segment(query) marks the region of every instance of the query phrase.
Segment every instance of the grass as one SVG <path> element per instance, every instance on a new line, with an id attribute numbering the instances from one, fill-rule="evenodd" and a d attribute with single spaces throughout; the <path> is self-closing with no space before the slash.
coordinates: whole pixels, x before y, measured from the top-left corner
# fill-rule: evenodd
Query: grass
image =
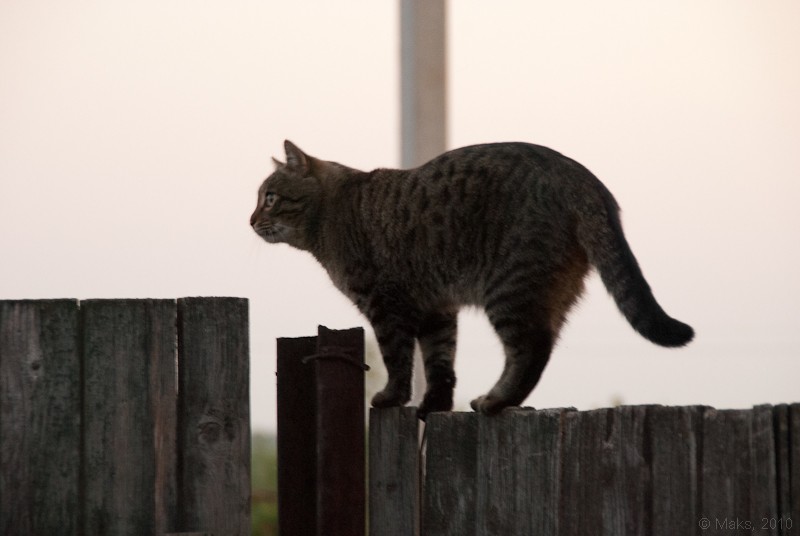
<path id="1" fill-rule="evenodd" d="M 278 535 L 277 486 L 277 448 L 275 435 L 255 432 L 252 437 L 251 479 L 252 491 L 252 508 L 251 515 L 253 536 L 274 536 Z"/>

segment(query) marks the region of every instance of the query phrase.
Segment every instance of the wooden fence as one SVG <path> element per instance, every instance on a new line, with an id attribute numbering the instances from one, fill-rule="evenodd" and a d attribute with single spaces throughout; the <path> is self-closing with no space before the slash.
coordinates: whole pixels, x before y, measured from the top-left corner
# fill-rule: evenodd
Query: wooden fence
<path id="1" fill-rule="evenodd" d="M 800 404 L 756 407 L 748 410 L 718 410 L 707 407 L 634 406 L 585 411 L 514 408 L 492 417 L 471 413 L 433 413 L 422 426 L 413 407 L 370 410 L 368 452 L 368 524 L 370 536 L 587 536 L 730 534 L 800 535 Z M 278 340 L 278 408 L 279 500 L 281 532 L 297 536 L 356 536 L 364 533 L 363 518 L 367 496 L 363 488 L 363 333 L 359 330 L 332 331 L 320 327 L 318 337 Z"/>
<path id="2" fill-rule="evenodd" d="M 0 533 L 6 535 L 162 535 L 170 533 L 199 531 L 221 535 L 244 535 L 250 532 L 250 456 L 248 300 L 233 298 L 188 298 L 176 300 L 87 300 L 0 301 Z"/>
<path id="3" fill-rule="evenodd" d="M 424 449 L 419 450 L 419 426 L 412 407 L 370 411 L 369 458 L 370 534 L 374 536 L 513 535 L 587 535 L 800 534 L 800 404 L 758 407 L 748 410 L 717 410 L 706 407 L 671 407 L 651 406 L 621 407 L 591 411 L 510 409 L 493 418 L 471 413 L 430 414 L 424 432 Z"/>
<path id="4" fill-rule="evenodd" d="M 249 360 L 247 300 L 231 298 L 189 298 L 177 300 L 88 300 L 0 301 L 0 533 L 12 535 L 159 535 L 193 532 L 220 535 L 248 535 L 250 500 Z M 413 407 L 371 411 L 369 433 L 369 527 L 371 536 L 568 535 L 796 534 L 800 529 L 800 403 L 738 410 L 691 407 L 637 406 L 590 411 L 511 409 L 494 418 L 466 412 L 430 414 L 420 449 L 420 426 Z M 281 524 L 286 533 L 351 536 L 363 533 L 366 502 L 364 490 L 363 333 L 359 330 L 332 331 L 321 328 L 317 337 L 278 340 L 278 373 Z"/>

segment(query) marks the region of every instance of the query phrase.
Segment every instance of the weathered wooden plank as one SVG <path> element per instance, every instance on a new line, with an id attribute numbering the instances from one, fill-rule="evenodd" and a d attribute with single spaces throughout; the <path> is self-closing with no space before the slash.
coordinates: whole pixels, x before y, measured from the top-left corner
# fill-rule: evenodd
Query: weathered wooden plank
<path id="1" fill-rule="evenodd" d="M 761 405 L 754 407 L 751 411 L 751 423 L 749 443 L 751 454 L 750 504 L 749 509 L 743 516 L 752 521 L 752 529 L 762 534 L 778 535 L 780 531 L 778 524 L 771 521 L 778 518 L 778 491 L 776 470 L 777 466 L 773 409 L 772 405 Z"/>
<path id="2" fill-rule="evenodd" d="M 645 432 L 646 406 L 613 408 L 566 414 L 563 450 L 563 473 L 559 535 L 585 535 L 589 529 L 596 535 L 649 534 L 650 518 L 649 446 Z"/>
<path id="3" fill-rule="evenodd" d="M 250 453 L 248 301 L 240 298 L 186 298 L 178 300 L 178 358 L 179 380 L 178 442 L 181 455 L 178 492 L 179 529 L 185 531 L 206 531 L 221 535 L 244 535 L 250 533 Z"/>
<path id="4" fill-rule="evenodd" d="M 415 407 L 400 407 L 385 409 L 370 409 L 369 433 L 369 520 L 370 534 L 378 534 L 382 536 L 411 536 L 418 534 L 419 474 L 419 426 Z"/>
<path id="5" fill-rule="evenodd" d="M 773 407 L 773 413 L 775 432 L 776 466 L 776 484 L 778 513 L 781 519 L 791 513 L 791 466 L 790 453 L 791 449 L 790 411 L 790 406 L 786 404 L 781 404 Z"/>
<path id="6" fill-rule="evenodd" d="M 704 416 L 700 511 L 711 527 L 717 530 L 746 530 L 757 529 L 764 534 L 778 534 L 768 527 L 761 531 L 761 519 L 775 516 L 778 493 L 775 482 L 774 434 L 769 409 L 764 407 L 751 410 L 707 410 Z"/>
<path id="7" fill-rule="evenodd" d="M 560 409 L 541 411 L 514 408 L 492 417 L 474 414 L 443 414 L 427 424 L 426 483 L 422 516 L 425 523 L 425 535 L 452 534 L 503 535 L 557 534 L 561 455 L 561 419 L 572 410 Z M 449 421 L 456 419 L 455 428 Z"/>
<path id="8" fill-rule="evenodd" d="M 476 534 L 483 535 L 503 534 L 512 536 L 533 534 L 556 535 L 559 492 L 560 460 L 560 431 L 561 409 L 540 412 L 530 409 L 511 408 L 494 417 L 478 416 L 478 462 L 476 486 Z"/>
<path id="9" fill-rule="evenodd" d="M 701 497 L 700 512 L 710 525 L 718 528 L 715 523 L 727 524 L 729 520 L 742 519 L 749 510 L 747 486 L 741 480 L 749 478 L 751 462 L 750 457 L 749 440 L 751 421 L 749 410 L 722 410 L 710 409 L 704 413 L 703 434 L 703 449 L 701 461 Z"/>
<path id="10" fill-rule="evenodd" d="M 789 406 L 788 417 L 789 427 L 788 425 L 790 446 L 788 454 L 790 477 L 790 494 L 789 509 L 782 519 L 783 523 L 783 534 L 795 534 L 791 530 L 797 531 L 800 530 L 800 403 L 796 403 Z M 790 518 L 795 525 L 791 527 L 785 522 Z"/>
<path id="11" fill-rule="evenodd" d="M 477 475 L 474 484 L 476 489 L 475 504 L 475 534 L 482 536 L 494 534 L 514 535 L 516 526 L 515 473 L 519 468 L 514 466 L 516 450 L 514 443 L 514 426 L 518 410 L 508 409 L 499 415 L 488 417 L 484 415 L 478 415 Z"/>
<path id="12" fill-rule="evenodd" d="M 697 509 L 699 501 L 698 490 L 698 468 L 700 452 L 702 445 L 702 432 L 703 414 L 706 408 L 701 406 L 679 407 L 649 407 L 648 414 L 652 475 L 652 536 L 671 536 L 677 534 L 693 534 L 697 531 L 701 517 Z"/>
<path id="13" fill-rule="evenodd" d="M 151 534 L 171 530 L 174 521 L 175 405 L 175 302 L 170 300 L 89 300 L 81 303 L 84 382 L 84 433 L 83 474 L 86 513 L 83 534 Z"/>
<path id="14" fill-rule="evenodd" d="M 470 536 L 476 534 L 476 480 L 478 476 L 478 415 L 474 413 L 432 413 L 426 419 L 425 482 L 422 500 L 423 507 L 421 516 L 422 534 L 426 536 Z"/>
<path id="15" fill-rule="evenodd" d="M 775 434 L 776 464 L 777 515 L 775 519 L 775 524 L 779 530 L 779 534 L 789 535 L 800 526 L 800 404 L 782 404 L 773 408 Z"/>
<path id="16" fill-rule="evenodd" d="M 515 524 L 508 534 L 554 536 L 558 534 L 558 517 L 560 494 L 562 450 L 561 424 L 566 414 L 575 411 L 572 409 L 553 409 L 540 411 L 520 410 L 513 412 L 511 443 L 514 447 L 514 455 L 510 462 L 514 479 L 508 502 L 514 505 L 514 514 Z"/>
<path id="17" fill-rule="evenodd" d="M 278 434 L 277 438 L 278 458 L 278 519 L 280 533 L 301 536 L 317 536 L 316 514 L 317 499 L 316 494 L 316 392 L 313 375 L 302 360 L 317 351 L 317 337 L 298 338 L 278 338 L 277 343 L 277 412 Z"/>
<path id="18" fill-rule="evenodd" d="M 775 434 L 776 480 L 776 487 L 778 516 L 782 521 L 791 511 L 791 469 L 790 454 L 791 446 L 790 441 L 789 404 L 780 404 L 773 407 L 773 418 Z"/>
<path id="19" fill-rule="evenodd" d="M 40 301 L 0 301 L 0 534 L 62 534 L 67 536 L 80 534 L 79 480 L 80 448 L 80 370 L 78 347 L 78 304 L 76 300 L 44 300 Z"/>
<path id="20" fill-rule="evenodd" d="M 177 527 L 178 442 L 177 400 L 178 390 L 177 365 L 177 303 L 173 300 L 158 300 L 151 305 L 155 309 L 151 314 L 153 329 L 151 343 L 153 349 L 149 366 L 150 405 L 149 410 L 152 421 L 153 433 L 154 457 L 150 463 L 154 464 L 155 481 L 154 500 L 155 530 L 157 534 L 169 532 Z"/>
<path id="21" fill-rule="evenodd" d="M 365 469 L 364 340 L 363 328 L 333 331 L 319 325 L 316 356 L 310 364 L 314 368 L 316 385 L 317 439 L 317 495 L 318 535 L 341 534 L 351 536 L 362 536 L 365 530 Z"/>

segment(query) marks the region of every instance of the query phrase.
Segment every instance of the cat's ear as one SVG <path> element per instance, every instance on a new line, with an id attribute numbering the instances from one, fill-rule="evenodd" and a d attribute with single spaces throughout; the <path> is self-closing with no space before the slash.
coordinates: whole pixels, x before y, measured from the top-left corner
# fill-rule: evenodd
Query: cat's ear
<path id="1" fill-rule="evenodd" d="M 277 158 L 272 157 L 272 160 L 275 166 L 275 169 L 278 170 L 286 166 L 285 165 L 285 164 L 276 159 Z"/>
<path id="2" fill-rule="evenodd" d="M 284 144 L 285 152 L 286 150 L 287 167 L 299 173 L 304 176 L 308 174 L 310 170 L 310 164 L 309 157 L 289 140 L 285 140 Z"/>

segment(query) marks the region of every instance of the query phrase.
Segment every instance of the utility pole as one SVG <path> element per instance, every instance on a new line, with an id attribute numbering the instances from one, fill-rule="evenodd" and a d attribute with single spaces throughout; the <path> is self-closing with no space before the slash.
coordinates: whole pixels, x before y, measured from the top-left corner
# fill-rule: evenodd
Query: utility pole
<path id="1" fill-rule="evenodd" d="M 401 0 L 401 165 L 406 168 L 420 165 L 446 150 L 446 8 L 444 0 Z"/>
<path id="2" fill-rule="evenodd" d="M 445 0 L 400 0 L 401 48 L 401 164 L 403 168 L 417 167 L 445 151 L 447 146 L 446 133 L 447 118 L 446 93 L 446 10 Z M 412 404 L 419 405 L 425 390 L 424 366 L 420 354 L 416 350 L 415 357 Z"/>

